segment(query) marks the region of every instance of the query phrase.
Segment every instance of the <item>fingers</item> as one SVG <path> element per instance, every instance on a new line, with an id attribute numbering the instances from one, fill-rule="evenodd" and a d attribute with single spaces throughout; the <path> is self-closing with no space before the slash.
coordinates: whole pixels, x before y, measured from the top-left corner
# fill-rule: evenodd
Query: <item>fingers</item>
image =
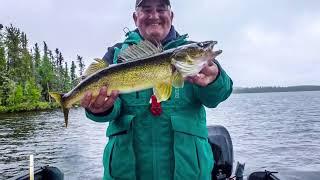
<path id="1" fill-rule="evenodd" d="M 196 75 L 191 77 L 187 77 L 187 80 L 192 83 L 194 83 L 200 85 L 203 80 L 201 80 L 205 77 L 204 74 L 199 73 L 199 74 Z"/>
<path id="2" fill-rule="evenodd" d="M 196 84 L 203 87 L 207 86 L 210 82 L 211 78 L 205 75 L 200 73 L 201 74 L 197 74 L 197 75 L 192 77 L 188 77 L 187 80 L 191 83 Z"/>
<path id="3" fill-rule="evenodd" d="M 111 93 L 110 97 L 116 99 L 118 97 L 119 93 L 119 91 L 115 90 L 114 89 Z"/>
<path id="4" fill-rule="evenodd" d="M 105 101 L 105 100 L 107 97 L 107 87 L 102 87 L 100 90 L 99 94 L 96 98 L 96 99 L 91 101 L 91 107 L 93 107 L 98 108 L 104 105 Z"/>
<path id="5" fill-rule="evenodd" d="M 194 83 L 193 77 L 186 77 L 186 80 L 190 82 L 190 83 Z"/>
<path id="6" fill-rule="evenodd" d="M 210 59 L 207 63 L 208 66 L 212 66 L 214 63 L 212 59 Z"/>
<path id="7" fill-rule="evenodd" d="M 187 77 L 186 79 L 191 83 L 196 84 L 200 86 L 204 87 L 211 83 L 217 76 L 219 72 L 218 66 L 214 63 L 211 63 L 211 64 L 204 65 L 206 66 L 200 71 L 200 73 L 195 76 L 191 77 Z"/>
<path id="8" fill-rule="evenodd" d="M 119 94 L 119 92 L 117 91 L 112 91 L 111 95 L 106 99 L 103 105 L 103 109 L 107 109 L 111 108 L 114 104 Z"/>
<path id="9" fill-rule="evenodd" d="M 207 75 L 213 75 L 217 74 L 218 70 L 218 66 L 214 63 L 211 61 L 208 62 L 212 62 L 207 64 L 209 65 L 205 65 L 205 67 L 199 72 L 204 74 Z"/>
<path id="10" fill-rule="evenodd" d="M 102 87 L 99 92 L 98 96 L 97 97 L 93 97 L 91 92 L 87 92 L 81 101 L 81 106 L 85 108 L 94 113 L 100 113 L 105 112 L 112 107 L 119 94 L 119 91 L 112 91 L 109 97 L 107 94 L 107 87 Z"/>
<path id="11" fill-rule="evenodd" d="M 81 106 L 85 108 L 87 108 L 90 104 L 92 97 L 92 93 L 90 92 L 86 92 L 84 97 L 82 98 L 81 102 Z"/>

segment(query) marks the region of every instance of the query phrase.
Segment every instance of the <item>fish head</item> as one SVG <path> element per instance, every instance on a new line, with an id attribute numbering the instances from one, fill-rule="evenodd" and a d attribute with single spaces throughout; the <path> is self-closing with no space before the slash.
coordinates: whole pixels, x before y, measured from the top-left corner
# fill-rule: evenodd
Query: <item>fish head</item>
<path id="1" fill-rule="evenodd" d="M 223 51 L 213 51 L 213 49 L 214 45 L 218 43 L 215 41 L 205 41 L 201 42 L 197 42 L 178 47 L 173 53 L 173 65 L 183 76 L 184 77 L 189 76 L 193 76 L 200 72 L 203 67 L 207 64 L 209 60 L 213 60 L 216 56 L 222 52 Z"/>
<path id="2" fill-rule="evenodd" d="M 175 59 L 177 59 L 179 61 L 183 61 L 191 63 L 190 61 L 206 61 L 213 58 L 214 56 L 213 48 L 214 46 L 217 42 L 215 41 L 204 41 L 202 42 L 197 42 L 193 43 L 178 47 L 175 51 L 174 53 Z"/>
<path id="3" fill-rule="evenodd" d="M 206 60 L 206 61 L 213 58 L 214 52 L 213 54 L 213 49 L 214 45 L 218 42 L 214 41 L 205 41 L 203 42 L 193 43 L 186 47 L 187 54 L 189 55 L 191 59 L 203 61 Z"/>

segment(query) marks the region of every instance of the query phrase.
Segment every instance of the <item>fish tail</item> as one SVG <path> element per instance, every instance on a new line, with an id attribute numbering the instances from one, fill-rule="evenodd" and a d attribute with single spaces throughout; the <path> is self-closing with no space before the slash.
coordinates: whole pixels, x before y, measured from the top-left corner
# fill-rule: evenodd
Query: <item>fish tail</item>
<path id="1" fill-rule="evenodd" d="M 62 97 L 63 97 L 64 94 L 52 92 L 49 93 L 52 98 L 54 98 L 57 103 L 61 106 L 64 116 L 65 122 L 65 123 L 66 128 L 68 124 L 68 120 L 69 108 L 66 107 Z"/>

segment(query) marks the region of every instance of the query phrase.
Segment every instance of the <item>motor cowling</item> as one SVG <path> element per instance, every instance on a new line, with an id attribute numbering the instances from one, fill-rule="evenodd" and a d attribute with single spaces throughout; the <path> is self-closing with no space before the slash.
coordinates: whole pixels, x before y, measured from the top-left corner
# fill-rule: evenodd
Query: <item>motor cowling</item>
<path id="1" fill-rule="evenodd" d="M 232 174 L 233 166 L 234 155 L 233 154 L 233 147 L 231 137 L 229 133 L 225 127 L 220 125 L 214 125 L 212 126 L 208 126 L 208 135 L 209 133 L 208 139 L 212 149 L 214 160 L 214 167 L 211 174 L 212 174 L 212 180 L 217 180 L 225 178 L 229 178 Z"/>

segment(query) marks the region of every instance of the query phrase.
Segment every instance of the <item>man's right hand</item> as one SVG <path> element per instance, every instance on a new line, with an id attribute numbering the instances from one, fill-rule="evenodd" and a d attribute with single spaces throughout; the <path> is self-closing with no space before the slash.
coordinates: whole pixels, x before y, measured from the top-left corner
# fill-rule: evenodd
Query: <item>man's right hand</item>
<path id="1" fill-rule="evenodd" d="M 101 88 L 99 93 L 97 97 L 95 99 L 92 95 L 92 92 L 89 91 L 85 93 L 85 94 L 81 101 L 81 106 L 93 113 L 102 113 L 107 111 L 111 108 L 113 107 L 114 103 L 117 98 L 119 94 L 119 92 L 117 91 L 112 91 L 109 97 L 107 94 L 107 86 L 106 88 L 105 86 Z"/>

